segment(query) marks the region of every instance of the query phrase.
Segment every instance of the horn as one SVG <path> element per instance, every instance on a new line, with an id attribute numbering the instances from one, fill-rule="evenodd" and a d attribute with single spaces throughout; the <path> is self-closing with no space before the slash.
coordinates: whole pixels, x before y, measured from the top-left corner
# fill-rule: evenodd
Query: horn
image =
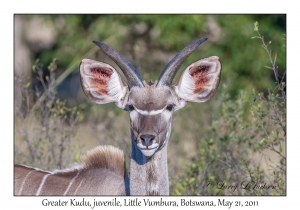
<path id="1" fill-rule="evenodd" d="M 167 65 L 161 74 L 158 80 L 157 86 L 155 87 L 169 86 L 171 85 L 174 78 L 181 65 L 188 56 L 202 43 L 208 39 L 209 38 L 202 38 L 193 42 L 187 46 L 176 55 Z"/>
<path id="2" fill-rule="evenodd" d="M 141 76 L 140 75 L 133 65 L 122 55 L 114 49 L 103 43 L 98 41 L 93 41 L 93 43 L 94 43 L 102 49 L 104 53 L 106 53 L 120 68 L 124 74 L 128 82 L 129 89 L 130 88 L 134 86 L 144 87 Z"/>

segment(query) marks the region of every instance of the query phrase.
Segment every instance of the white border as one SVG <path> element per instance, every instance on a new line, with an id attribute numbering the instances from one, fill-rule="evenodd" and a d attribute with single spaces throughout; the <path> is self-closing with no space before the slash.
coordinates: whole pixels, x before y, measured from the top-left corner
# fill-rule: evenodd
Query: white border
<path id="1" fill-rule="evenodd" d="M 146 2 L 129 0 L 119 1 L 59 1 L 55 0 L 43 2 L 30 0 L 26 1 L 15 0 L 3 3 L 1 7 L 1 58 L 3 65 L 1 67 L 2 78 L 0 87 L 2 99 L 1 104 L 1 128 L 2 134 L 1 143 L 1 164 L 3 168 L 1 171 L 0 195 L 1 199 L 0 204 L 3 207 L 10 207 L 10 209 L 17 207 L 24 209 L 34 208 L 41 209 L 41 201 L 46 197 L 13 197 L 12 179 L 13 175 L 13 110 L 13 13 L 123 13 L 216 13 L 214 14 L 223 13 L 287 13 L 287 68 L 289 68 L 287 76 L 288 81 L 287 102 L 288 117 L 287 132 L 287 173 L 288 177 L 287 182 L 287 197 L 220 197 L 229 200 L 259 200 L 259 206 L 255 209 L 268 209 L 274 207 L 280 208 L 289 206 L 293 207 L 298 206 L 299 199 L 298 193 L 299 189 L 299 182 L 297 179 L 300 173 L 298 164 L 299 160 L 298 152 L 299 140 L 297 137 L 299 124 L 297 123 L 299 115 L 299 96 L 300 89 L 295 85 L 299 83 L 299 68 L 296 62 L 299 60 L 299 16 L 298 5 L 294 1 L 288 2 L 276 1 L 262 1 L 254 0 L 241 3 L 241 1 L 224 1 L 220 0 L 210 1 L 159 1 L 155 0 Z M 200 200 L 216 200 L 218 197 L 201 197 Z M 165 200 L 174 200 L 175 198 L 164 197 Z M 104 200 L 111 200 L 108 196 Z M 160 209 L 169 207 L 155 207 Z M 86 199 L 93 200 L 92 196 Z M 52 196 L 51 199 L 59 199 Z M 98 197 L 95 199 L 102 199 Z"/>

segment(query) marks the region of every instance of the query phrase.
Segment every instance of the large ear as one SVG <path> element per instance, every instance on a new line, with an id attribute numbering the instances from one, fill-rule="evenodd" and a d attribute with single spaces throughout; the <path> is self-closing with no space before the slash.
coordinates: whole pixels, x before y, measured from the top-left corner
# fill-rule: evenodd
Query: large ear
<path id="1" fill-rule="evenodd" d="M 204 102 L 211 98 L 215 94 L 217 89 L 219 85 L 221 74 L 221 62 L 217 56 L 213 56 L 208 58 L 202 59 L 188 66 L 183 73 L 179 80 L 178 84 L 175 88 L 176 93 L 179 97 L 185 101 L 198 102 Z"/>
<path id="2" fill-rule="evenodd" d="M 103 104 L 107 103 L 114 102 L 121 108 L 124 108 L 126 103 L 126 99 L 128 91 L 128 87 L 124 84 L 119 74 L 113 67 L 108 64 L 88 59 L 83 59 L 80 64 L 80 70 L 81 84 L 84 92 L 89 99 L 94 102 L 98 104 Z"/>

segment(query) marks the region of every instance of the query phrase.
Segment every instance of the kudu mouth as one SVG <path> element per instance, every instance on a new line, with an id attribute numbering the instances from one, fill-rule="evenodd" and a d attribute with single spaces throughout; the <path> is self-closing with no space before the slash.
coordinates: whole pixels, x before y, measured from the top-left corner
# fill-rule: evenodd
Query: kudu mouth
<path id="1" fill-rule="evenodd" d="M 143 134 L 139 136 L 139 140 L 140 140 L 137 144 L 137 145 L 143 154 L 148 157 L 152 156 L 157 150 L 159 148 L 159 144 L 155 142 L 156 136 L 151 134 Z"/>
<path id="2" fill-rule="evenodd" d="M 144 156 L 149 157 L 153 156 L 156 151 L 158 150 L 158 146 L 154 147 L 156 148 L 149 149 L 141 148 L 139 146 L 139 148 L 144 155 Z"/>

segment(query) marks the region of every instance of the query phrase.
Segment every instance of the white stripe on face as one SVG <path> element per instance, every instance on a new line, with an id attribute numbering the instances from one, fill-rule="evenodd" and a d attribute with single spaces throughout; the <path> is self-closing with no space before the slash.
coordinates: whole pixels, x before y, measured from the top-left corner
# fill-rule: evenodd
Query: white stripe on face
<path id="1" fill-rule="evenodd" d="M 135 110 L 139 113 L 143 115 L 155 115 L 163 112 L 164 110 L 164 108 L 159 110 L 152 110 L 150 111 L 142 110 L 135 108 Z"/>

